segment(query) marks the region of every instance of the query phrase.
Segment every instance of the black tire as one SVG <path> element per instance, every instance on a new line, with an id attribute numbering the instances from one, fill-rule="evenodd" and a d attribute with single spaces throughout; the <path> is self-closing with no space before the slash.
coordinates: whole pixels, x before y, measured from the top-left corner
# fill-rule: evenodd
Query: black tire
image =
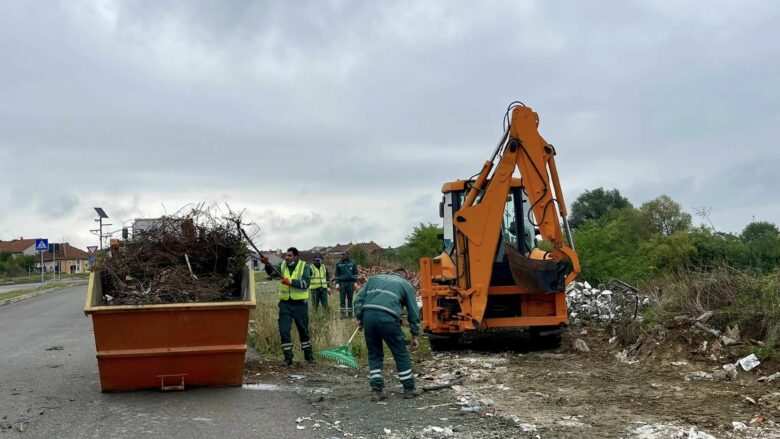
<path id="1" fill-rule="evenodd" d="M 454 350 L 458 348 L 459 342 L 462 334 L 452 334 L 450 335 L 429 335 L 429 343 L 432 351 L 443 351 Z"/>
<path id="2" fill-rule="evenodd" d="M 546 332 L 558 330 L 559 328 L 555 326 L 539 326 L 537 327 L 530 327 L 529 330 L 530 341 L 532 346 L 543 349 L 554 349 L 561 346 L 562 338 L 560 333 L 555 334 L 541 335 Z"/>

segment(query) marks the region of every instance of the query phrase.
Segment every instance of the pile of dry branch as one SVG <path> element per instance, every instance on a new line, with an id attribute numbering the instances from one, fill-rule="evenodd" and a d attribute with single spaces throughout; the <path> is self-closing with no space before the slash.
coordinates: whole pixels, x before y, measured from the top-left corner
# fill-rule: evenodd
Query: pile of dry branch
<path id="1" fill-rule="evenodd" d="M 232 213 L 226 216 L 215 215 L 209 210 L 199 206 L 188 212 L 162 217 L 146 230 L 135 232 L 131 240 L 122 242 L 117 246 L 112 246 L 110 257 L 100 262 L 96 269 L 102 273 L 103 305 L 151 304 L 240 300 L 243 272 L 249 254 L 237 225 L 241 218 Z"/>

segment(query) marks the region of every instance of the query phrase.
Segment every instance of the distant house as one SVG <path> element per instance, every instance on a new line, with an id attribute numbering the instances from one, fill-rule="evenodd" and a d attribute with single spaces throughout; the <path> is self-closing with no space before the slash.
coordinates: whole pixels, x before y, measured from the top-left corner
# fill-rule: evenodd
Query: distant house
<path id="1" fill-rule="evenodd" d="M 72 274 L 86 273 L 88 268 L 88 263 L 89 255 L 87 252 L 72 246 L 68 243 L 54 244 L 50 243 L 48 252 L 43 253 L 44 272 L 54 272 Z M 36 269 L 40 271 L 41 263 L 40 258 L 36 263 Z"/>
<path id="2" fill-rule="evenodd" d="M 251 268 L 255 270 L 264 270 L 260 262 L 260 258 L 258 254 L 254 251 L 250 251 L 250 261 L 249 263 Z M 284 259 L 275 254 L 271 253 L 264 253 L 264 256 L 268 257 L 270 263 L 274 265 L 281 263 Z"/>
<path id="3" fill-rule="evenodd" d="M 9 241 L 0 241 L 0 252 L 9 253 L 13 255 L 34 255 L 37 253 L 35 249 L 35 239 L 27 239 L 22 238 Z"/>

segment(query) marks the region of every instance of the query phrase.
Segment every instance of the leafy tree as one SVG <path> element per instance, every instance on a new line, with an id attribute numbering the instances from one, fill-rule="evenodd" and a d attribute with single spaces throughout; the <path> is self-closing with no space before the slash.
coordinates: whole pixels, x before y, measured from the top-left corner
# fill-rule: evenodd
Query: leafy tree
<path id="1" fill-rule="evenodd" d="M 574 235 L 577 251 L 581 265 L 581 278 L 594 283 L 606 283 L 611 278 L 617 278 L 630 283 L 636 283 L 650 278 L 653 270 L 652 263 L 650 259 L 642 248 L 642 243 L 650 239 L 652 235 L 649 230 L 645 218 L 634 207 L 612 211 L 600 219 L 593 221 L 588 221 L 575 231 Z"/>
<path id="2" fill-rule="evenodd" d="M 646 217 L 654 231 L 665 236 L 670 236 L 675 233 L 681 231 L 689 231 L 692 225 L 692 219 L 690 214 L 683 212 L 681 206 L 666 195 L 662 195 L 655 199 L 647 202 L 640 207 L 640 211 Z"/>
<path id="3" fill-rule="evenodd" d="M 439 225 L 419 223 L 414 229 L 410 235 L 406 236 L 404 245 L 400 249 L 401 258 L 406 265 L 411 266 L 415 266 L 421 257 L 432 257 L 438 255 L 441 251 L 442 247 L 442 243 L 438 236 L 439 234 L 443 233 L 443 229 Z"/>
<path id="4" fill-rule="evenodd" d="M 587 190 L 576 199 L 571 205 L 570 224 L 572 228 L 576 228 L 588 221 L 602 218 L 605 214 L 614 209 L 620 209 L 627 208 L 632 206 L 628 199 L 622 196 L 618 189 L 606 190 L 600 187 L 592 191 Z"/>
<path id="5" fill-rule="evenodd" d="M 673 271 L 688 268 L 696 258 L 697 250 L 689 233 L 683 231 L 679 231 L 667 237 L 659 234 L 653 235 L 649 241 L 642 243 L 640 247 L 649 259 L 649 261 L 654 268 L 663 271 Z"/>
<path id="6" fill-rule="evenodd" d="M 365 266 L 368 260 L 368 254 L 364 248 L 358 245 L 354 245 L 349 249 L 350 258 L 354 260 L 358 265 Z"/>
<path id="7" fill-rule="evenodd" d="M 774 270 L 780 265 L 780 232 L 775 224 L 767 222 L 752 222 L 746 226 L 741 235 L 741 237 L 747 248 L 749 259 L 749 267 L 764 273 Z"/>

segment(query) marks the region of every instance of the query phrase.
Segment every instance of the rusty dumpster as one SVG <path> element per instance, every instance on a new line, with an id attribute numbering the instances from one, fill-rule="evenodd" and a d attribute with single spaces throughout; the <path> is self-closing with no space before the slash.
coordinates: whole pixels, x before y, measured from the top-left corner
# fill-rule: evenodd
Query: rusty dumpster
<path id="1" fill-rule="evenodd" d="M 250 310 L 256 307 L 254 272 L 248 268 L 243 272 L 241 300 L 203 303 L 186 303 L 143 305 L 101 306 L 102 284 L 99 273 L 93 272 L 90 276 L 84 312 L 92 317 L 101 387 L 102 392 L 154 389 L 168 390 L 204 386 L 232 386 L 242 384 Z"/>

